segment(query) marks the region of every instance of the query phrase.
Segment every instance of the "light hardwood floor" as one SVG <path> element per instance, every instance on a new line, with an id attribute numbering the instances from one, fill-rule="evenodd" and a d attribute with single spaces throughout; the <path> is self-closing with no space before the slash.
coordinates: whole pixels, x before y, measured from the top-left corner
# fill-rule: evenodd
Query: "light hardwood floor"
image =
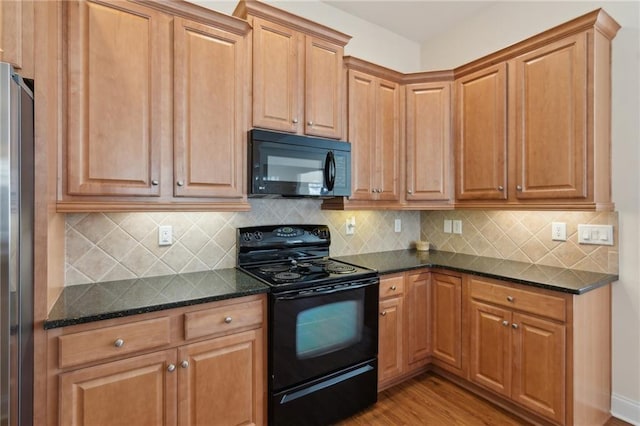
<path id="1" fill-rule="evenodd" d="M 378 396 L 378 401 L 375 406 L 339 423 L 339 426 L 396 426 L 431 425 L 435 426 L 454 425 L 467 426 L 494 425 L 505 426 L 528 425 L 523 420 L 480 398 L 439 376 L 432 373 L 426 373 L 381 392 Z M 604 426 L 632 426 L 626 422 L 616 419 L 612 419 Z"/>

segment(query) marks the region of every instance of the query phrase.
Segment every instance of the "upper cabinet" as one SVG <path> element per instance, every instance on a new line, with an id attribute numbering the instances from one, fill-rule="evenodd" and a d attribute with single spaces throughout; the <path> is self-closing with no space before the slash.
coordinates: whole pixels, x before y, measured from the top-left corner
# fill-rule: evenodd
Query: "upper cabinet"
<path id="1" fill-rule="evenodd" d="M 287 132 L 337 139 L 344 139 L 345 115 L 345 80 L 343 70 L 343 59 L 344 47 L 351 37 L 339 32 L 259 2 L 251 1 L 241 1 L 233 14 L 249 21 L 253 28 L 253 91 L 252 126 Z"/>
<path id="2" fill-rule="evenodd" d="M 144 5 L 131 2 L 74 1 L 64 3 L 64 18 L 67 30 L 64 39 L 64 84 L 66 132 L 62 152 L 62 183 L 58 205 L 58 211 L 201 209 L 247 210 L 244 165 L 246 152 L 244 111 L 248 78 L 248 51 L 245 38 L 249 28 L 246 22 L 185 3 Z"/>
<path id="3" fill-rule="evenodd" d="M 433 72 L 408 75 L 405 79 L 406 84 L 406 195 L 407 207 L 422 209 L 443 209 L 452 208 L 453 188 L 453 174 L 451 120 L 451 100 L 453 72 Z"/>
<path id="4" fill-rule="evenodd" d="M 0 62 L 4 62 L 11 63 L 23 77 L 34 79 L 34 20 L 35 2 L 31 1 L 6 1 L 0 1 Z"/>
<path id="5" fill-rule="evenodd" d="M 604 11 L 598 10 L 455 70 L 456 206 L 490 208 L 613 209 L 611 198 L 610 79 L 611 41 L 619 27 Z"/>

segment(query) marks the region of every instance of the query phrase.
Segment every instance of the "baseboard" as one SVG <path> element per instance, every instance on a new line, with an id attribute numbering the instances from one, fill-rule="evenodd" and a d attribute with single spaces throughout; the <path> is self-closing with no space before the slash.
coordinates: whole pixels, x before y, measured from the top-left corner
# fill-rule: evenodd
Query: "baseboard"
<path id="1" fill-rule="evenodd" d="M 613 393 L 611 403 L 611 414 L 615 417 L 637 426 L 640 426 L 640 402 L 632 400 L 617 394 Z"/>

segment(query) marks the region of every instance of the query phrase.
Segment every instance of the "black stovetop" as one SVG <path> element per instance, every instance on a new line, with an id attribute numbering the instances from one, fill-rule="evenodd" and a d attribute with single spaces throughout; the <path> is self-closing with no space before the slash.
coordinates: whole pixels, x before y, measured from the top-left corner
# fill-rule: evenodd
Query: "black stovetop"
<path id="1" fill-rule="evenodd" d="M 319 285 L 350 281 L 377 276 L 376 271 L 329 258 L 330 234 L 327 225 L 269 225 L 256 227 L 238 228 L 237 233 L 238 268 L 261 280 L 270 286 L 280 289 L 302 288 Z"/>

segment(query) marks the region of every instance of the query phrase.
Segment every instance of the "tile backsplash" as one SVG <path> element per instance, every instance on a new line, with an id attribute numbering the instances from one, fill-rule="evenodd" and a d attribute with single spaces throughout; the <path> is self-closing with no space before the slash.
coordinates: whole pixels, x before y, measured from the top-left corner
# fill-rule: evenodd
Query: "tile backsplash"
<path id="1" fill-rule="evenodd" d="M 447 251 L 534 263 L 538 264 L 618 274 L 618 212 L 581 212 L 559 211 L 540 212 L 536 211 L 500 211 L 457 210 L 453 211 L 421 212 L 421 239 L 429 241 L 432 248 Z M 614 225 L 614 246 L 607 246 L 578 244 L 577 224 Z M 551 222 L 566 222 L 567 242 L 554 241 L 551 238 Z M 444 219 L 462 220 L 462 234 L 444 233 Z"/>
<path id="2" fill-rule="evenodd" d="M 235 267 L 236 259 L 236 228 L 264 224 L 283 224 L 310 223 L 327 224 L 332 232 L 331 255 L 336 256 L 409 248 L 417 238 L 429 241 L 434 249 L 592 271 L 618 273 L 618 213 L 489 211 L 464 210 L 423 212 L 403 211 L 325 211 L 320 209 L 321 200 L 305 199 L 251 199 L 251 212 L 198 212 L 108 213 L 66 214 L 65 285 L 69 285 Z M 614 246 L 596 246 L 577 244 L 577 227 L 579 223 L 614 225 Z M 556 221 L 567 223 L 567 242 L 551 241 L 551 223 Z M 158 225 L 173 225 L 173 245 L 158 246 Z M 443 219 L 462 220 L 462 234 L 443 233 Z M 356 219 L 355 235 L 345 235 L 345 220 L 352 216 Z M 401 233 L 394 232 L 394 219 L 402 219 Z"/>
<path id="3" fill-rule="evenodd" d="M 110 213 L 66 214 L 65 285 L 70 285 L 234 267 L 236 262 L 236 228 L 240 227 L 267 224 L 327 224 L 332 232 L 331 255 L 335 256 L 409 248 L 420 234 L 420 212 L 382 211 L 360 211 L 352 212 L 324 211 L 320 209 L 321 201 L 312 199 L 255 199 L 250 201 L 252 208 L 250 212 L 198 212 Z M 169 246 L 158 246 L 158 225 L 173 225 L 173 244 Z M 345 235 L 345 220 L 352 216 L 356 218 L 355 235 Z M 394 232 L 394 219 L 402 219 L 402 229 L 400 233 Z"/>

